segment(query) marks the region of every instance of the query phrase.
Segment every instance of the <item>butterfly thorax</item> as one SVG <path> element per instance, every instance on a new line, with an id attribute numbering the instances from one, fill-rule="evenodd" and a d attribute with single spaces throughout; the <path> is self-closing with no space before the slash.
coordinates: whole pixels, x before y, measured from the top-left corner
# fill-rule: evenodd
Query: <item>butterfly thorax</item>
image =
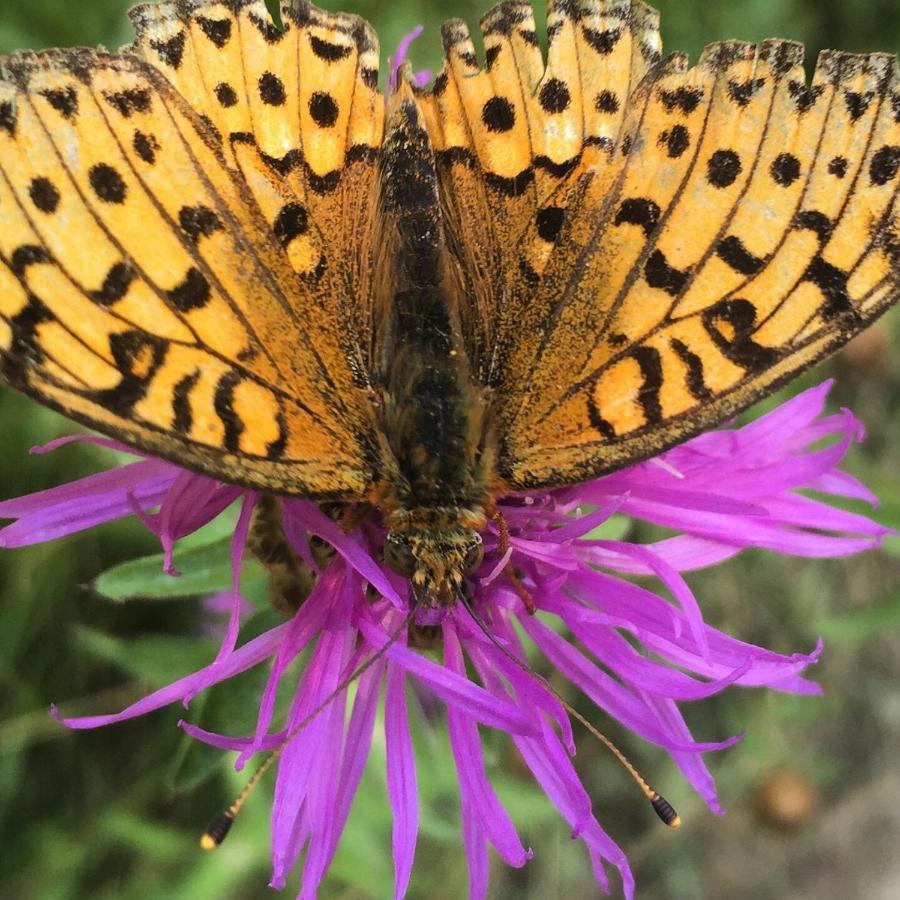
<path id="1" fill-rule="evenodd" d="M 388 532 L 384 558 L 393 568 L 409 576 L 419 603 L 447 606 L 456 601 L 463 577 L 481 561 L 481 538 L 494 470 L 494 437 L 490 424 L 490 394 L 473 379 L 461 334 L 459 311 L 463 298 L 444 237 L 433 152 L 413 100 L 398 97 L 389 118 L 381 173 L 381 202 L 387 227 L 378 266 L 380 290 L 376 331 L 376 367 L 380 397 L 378 429 L 381 479 L 378 501 Z"/>

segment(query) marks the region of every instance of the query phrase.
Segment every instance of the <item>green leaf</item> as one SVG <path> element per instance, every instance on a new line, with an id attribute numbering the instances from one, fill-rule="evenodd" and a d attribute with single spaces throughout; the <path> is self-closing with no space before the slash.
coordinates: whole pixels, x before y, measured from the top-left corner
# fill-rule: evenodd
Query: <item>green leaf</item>
<path id="1" fill-rule="evenodd" d="M 124 640 L 85 626 L 74 626 L 73 633 L 76 643 L 97 658 L 116 665 L 124 671 L 144 681 L 154 689 L 166 685 L 211 663 L 214 658 L 217 647 L 216 642 L 195 637 L 181 637 L 169 635 L 153 635 Z"/>
<path id="2" fill-rule="evenodd" d="M 94 582 L 94 589 L 105 598 L 118 602 L 140 599 L 168 600 L 231 590 L 232 578 L 229 541 L 221 540 L 212 544 L 176 548 L 173 559 L 178 576 L 170 576 L 163 570 L 164 554 L 156 554 L 117 565 L 100 575 Z M 254 559 L 244 559 L 240 583 L 242 593 L 254 601 L 265 596 L 269 580 L 264 567 Z"/>
<path id="3" fill-rule="evenodd" d="M 584 537 L 585 540 L 623 540 L 631 528 L 632 522 L 628 516 L 620 515 L 613 515 L 608 519 L 596 528 L 587 533 Z"/>

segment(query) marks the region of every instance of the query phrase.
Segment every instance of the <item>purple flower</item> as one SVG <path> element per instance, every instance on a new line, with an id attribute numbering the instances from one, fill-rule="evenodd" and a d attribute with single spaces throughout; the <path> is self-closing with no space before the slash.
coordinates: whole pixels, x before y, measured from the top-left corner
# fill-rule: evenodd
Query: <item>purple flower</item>
<path id="1" fill-rule="evenodd" d="M 70 728 L 92 728 L 118 722 L 182 701 L 262 662 L 270 666 L 254 733 L 240 736 L 213 734 L 185 721 L 181 727 L 198 740 L 238 753 L 239 769 L 257 752 L 278 746 L 364 661 L 384 652 L 359 678 L 346 720 L 347 693 L 341 692 L 286 746 L 278 763 L 272 819 L 272 885 L 279 888 L 304 851 L 302 898 L 313 898 L 339 843 L 377 726 L 384 731 L 397 898 L 406 894 L 419 831 L 416 767 L 409 729 L 407 684 L 445 705 L 450 744 L 458 772 L 465 849 L 470 871 L 470 898 L 486 896 L 489 844 L 511 866 L 522 866 L 531 856 L 490 784 L 480 746 L 479 725 L 508 733 L 535 779 L 588 850 L 599 883 L 606 890 L 605 864 L 618 868 L 626 897 L 633 896 L 633 880 L 625 855 L 599 825 L 572 761 L 575 747 L 568 716 L 556 697 L 506 655 L 526 659 L 515 625 L 517 621 L 552 665 L 602 710 L 641 737 L 664 748 L 714 813 L 722 812 L 702 754 L 731 745 L 736 739 L 696 742 L 682 718 L 678 703 L 708 697 L 735 683 L 803 694 L 819 691 L 803 674 L 821 650 L 785 656 L 739 641 L 708 625 L 682 573 L 723 561 L 750 546 L 798 556 L 840 556 L 877 546 L 888 529 L 809 494 L 876 502 L 864 486 L 836 467 L 863 430 L 849 411 L 824 416 L 827 383 L 805 392 L 752 423 L 705 434 L 648 461 L 585 484 L 541 494 L 504 497 L 499 505 L 512 533 L 506 554 L 493 525 L 485 536 L 485 561 L 470 582 L 474 607 L 506 654 L 490 641 L 461 604 L 440 620 L 443 663 L 408 645 L 404 623 L 410 598 L 409 585 L 380 562 L 384 530 L 374 517 L 348 535 L 311 501 L 283 498 L 283 526 L 294 551 L 312 564 L 307 535 L 318 535 L 337 551 L 294 616 L 266 633 L 239 645 L 242 602 L 237 585 L 251 514 L 259 496 L 149 457 L 60 487 L 0 503 L 0 516 L 17 520 L 0 531 L 0 546 L 15 547 L 56 538 L 114 519 L 136 514 L 160 539 L 171 574 L 173 544 L 237 503 L 240 513 L 232 542 L 233 589 L 228 596 L 229 619 L 220 650 L 211 664 L 115 714 L 60 720 Z M 650 544 L 593 537 L 593 532 L 615 514 L 665 526 L 677 534 Z M 533 616 L 502 570 L 513 563 L 539 612 Z M 284 721 L 274 722 L 275 695 L 284 685 L 294 696 Z M 632 575 L 653 576 L 672 600 L 628 579 Z M 311 653 L 298 681 L 291 665 L 303 650 Z M 106 439 L 84 438 L 95 443 L 135 453 Z M 67 438 L 38 449 L 44 453 L 78 438 Z M 478 680 L 467 676 L 466 659 Z M 383 717 L 376 715 L 383 691 Z"/>

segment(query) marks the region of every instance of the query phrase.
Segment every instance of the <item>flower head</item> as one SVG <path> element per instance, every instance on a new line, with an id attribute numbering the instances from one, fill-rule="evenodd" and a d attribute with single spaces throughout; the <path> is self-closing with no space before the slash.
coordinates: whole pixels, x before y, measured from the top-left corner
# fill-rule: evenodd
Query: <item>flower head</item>
<path id="1" fill-rule="evenodd" d="M 610 716 L 644 739 L 663 748 L 714 812 L 722 811 L 702 754 L 734 744 L 734 737 L 708 742 L 695 741 L 682 717 L 678 703 L 712 696 L 733 683 L 805 694 L 819 690 L 804 674 L 822 649 L 785 656 L 737 640 L 708 625 L 683 573 L 719 563 L 751 546 L 798 556 L 841 556 L 876 546 L 887 531 L 864 516 L 837 509 L 825 496 L 876 502 L 863 485 L 837 469 L 849 447 L 863 435 L 851 413 L 823 414 L 828 382 L 804 393 L 748 425 L 706 433 L 654 459 L 581 485 L 539 494 L 509 496 L 499 503 L 510 539 L 493 522 L 484 537 L 485 558 L 469 582 L 471 610 L 460 604 L 428 619 L 441 652 L 435 655 L 411 645 L 405 624 L 411 598 L 410 585 L 382 563 L 383 523 L 372 514 L 350 534 L 314 503 L 295 498 L 281 499 L 282 531 L 295 556 L 316 572 L 315 583 L 295 613 L 280 625 L 241 644 L 238 640 L 244 606 L 237 584 L 258 493 L 213 481 L 151 457 L 54 489 L 0 503 L 0 516 L 17 520 L 0 531 L 0 546 L 15 547 L 50 539 L 134 514 L 159 537 L 172 575 L 172 546 L 235 503 L 240 509 L 232 543 L 233 590 L 227 595 L 229 617 L 219 652 L 209 665 L 114 714 L 61 720 L 71 728 L 91 728 L 123 721 L 195 695 L 250 668 L 267 662 L 269 671 L 253 734 L 224 736 L 185 722 L 181 726 L 197 740 L 236 752 L 239 769 L 256 753 L 281 746 L 272 812 L 272 886 L 282 886 L 290 870 L 304 854 L 302 898 L 313 898 L 336 850 L 378 726 L 383 731 L 387 760 L 386 780 L 392 815 L 396 898 L 407 892 L 420 822 L 415 764 L 410 728 L 409 684 L 443 703 L 457 773 L 471 898 L 486 896 L 489 844 L 510 866 L 523 866 L 531 855 L 491 785 L 481 748 L 480 726 L 508 733 L 535 779 L 589 853 L 598 881 L 606 889 L 606 864 L 618 869 L 626 897 L 633 895 L 633 879 L 624 853 L 602 829 L 573 763 L 576 742 L 564 707 L 542 681 L 529 673 L 520 627 L 552 666 Z M 648 542 L 596 537 L 596 530 L 615 514 L 666 527 L 674 536 Z M 276 695 L 284 687 L 293 693 L 284 721 L 275 719 Z M 309 535 L 316 535 L 334 551 L 323 559 L 310 552 Z M 340 687 L 368 660 L 351 696 Z M 630 580 L 635 575 L 655 578 L 656 589 Z M 299 676 L 294 664 L 301 652 L 310 654 Z M 42 453 L 77 439 L 68 438 L 39 449 Z M 131 452 L 109 440 L 81 438 Z M 512 564 L 522 584 L 507 577 Z"/>

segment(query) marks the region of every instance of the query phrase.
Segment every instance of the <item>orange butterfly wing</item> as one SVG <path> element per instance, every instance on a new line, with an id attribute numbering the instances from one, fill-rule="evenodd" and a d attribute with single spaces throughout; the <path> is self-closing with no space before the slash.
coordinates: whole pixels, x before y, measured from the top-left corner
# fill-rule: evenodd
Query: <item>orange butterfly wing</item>
<path id="1" fill-rule="evenodd" d="M 533 30 L 522 4 L 506 3 L 483 19 L 487 66 L 480 71 L 466 44 L 449 41 L 444 71 L 428 104 L 433 140 L 451 162 L 444 171 L 445 203 L 465 247 L 482 235 L 483 253 L 464 257 L 482 321 L 496 324 L 470 331 L 483 376 L 494 391 L 503 451 L 499 468 L 511 487 L 521 489 L 580 481 L 647 457 L 735 414 L 853 336 L 897 299 L 900 264 L 896 202 L 900 164 L 900 92 L 894 59 L 883 55 L 823 54 L 811 86 L 802 69 L 802 47 L 788 42 L 713 44 L 693 70 L 679 54 L 655 64 L 655 18 L 641 2 L 559 0 L 549 9 L 550 57 L 544 73 L 520 29 Z M 541 158 L 560 145 L 570 161 L 554 172 Z M 504 108 L 502 136 L 492 115 Z M 497 21 L 505 23 L 503 39 L 496 42 Z"/>
<path id="2" fill-rule="evenodd" d="M 381 138 L 383 102 L 376 88 L 377 47 L 370 29 L 354 17 L 327 15 L 298 0 L 284 6 L 286 32 L 275 31 L 263 3 L 167 3 L 135 9 L 138 41 L 120 55 L 79 51 L 16 55 L 6 60 L 0 90 L 0 355 L 6 380 L 65 413 L 139 447 L 235 482 L 309 496 L 364 496 L 373 478 L 368 457 L 372 427 L 358 335 L 368 314 L 355 300 L 365 294 L 372 221 L 366 199 L 373 186 L 374 161 Z"/>

